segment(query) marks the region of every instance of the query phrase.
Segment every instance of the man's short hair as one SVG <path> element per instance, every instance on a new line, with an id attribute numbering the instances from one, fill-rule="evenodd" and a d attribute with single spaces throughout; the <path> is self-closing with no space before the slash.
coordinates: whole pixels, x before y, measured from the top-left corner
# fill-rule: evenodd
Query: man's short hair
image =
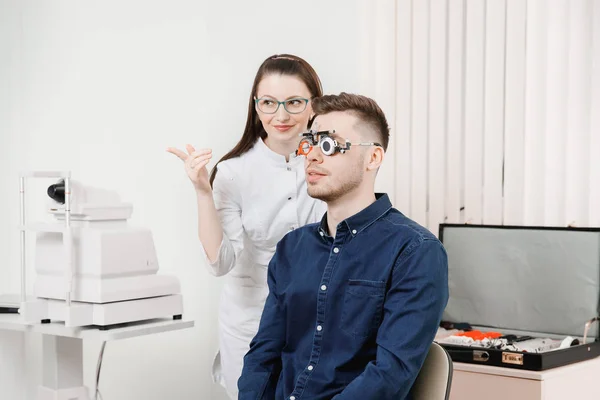
<path id="1" fill-rule="evenodd" d="M 389 141 L 389 126 L 382 110 L 374 100 L 365 96 L 342 92 L 338 95 L 326 95 L 312 99 L 312 108 L 315 116 L 327 114 L 333 112 L 349 112 L 355 115 L 359 120 L 359 124 L 363 124 L 376 135 L 378 141 L 386 152 Z"/>

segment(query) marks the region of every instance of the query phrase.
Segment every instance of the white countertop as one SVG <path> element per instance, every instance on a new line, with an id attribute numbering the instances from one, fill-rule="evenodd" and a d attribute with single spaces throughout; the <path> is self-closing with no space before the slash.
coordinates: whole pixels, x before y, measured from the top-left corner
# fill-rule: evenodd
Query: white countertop
<path id="1" fill-rule="evenodd" d="M 101 330 L 96 327 L 66 327 L 63 322 L 53 322 L 46 324 L 37 323 L 35 324 L 28 324 L 22 321 L 20 314 L 0 314 L 0 329 L 7 330 L 27 332 L 31 332 L 82 339 L 88 339 L 106 341 L 122 339 L 190 328 L 194 326 L 194 321 L 188 320 L 174 320 L 169 318 L 157 319 L 125 324 L 106 330 Z"/>

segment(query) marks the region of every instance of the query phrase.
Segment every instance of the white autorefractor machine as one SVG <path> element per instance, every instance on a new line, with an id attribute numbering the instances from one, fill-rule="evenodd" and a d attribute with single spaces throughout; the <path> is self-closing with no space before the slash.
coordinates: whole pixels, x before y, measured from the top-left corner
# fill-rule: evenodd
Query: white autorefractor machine
<path id="1" fill-rule="evenodd" d="M 106 342 L 189 328 L 194 327 L 194 322 L 182 320 L 183 308 L 179 282 L 175 277 L 157 275 L 158 263 L 151 232 L 147 229 L 130 226 L 128 220 L 132 213 L 132 205 L 122 202 L 116 193 L 85 186 L 71 180 L 71 172 L 32 171 L 20 174 L 21 295 L 0 295 L 0 331 L 12 331 L 38 333 L 42 335 L 42 381 L 38 389 L 36 400 L 85 400 L 98 399 L 101 362 Z M 52 181 L 46 192 L 51 223 L 28 222 L 25 217 L 25 197 L 26 181 L 30 178 L 44 178 Z M 83 360 L 83 340 L 101 340 L 102 344 L 97 366 L 95 387 L 91 391 L 84 385 Z M 35 244 L 33 293 L 27 293 L 26 239 L 35 234 Z M 18 374 L 24 363 L 3 356 L 0 360 L 0 370 Z M 12 393 L 17 397 L 22 390 L 18 389 Z"/>
<path id="2" fill-rule="evenodd" d="M 119 196 L 113 192 L 84 186 L 71 180 L 71 172 L 48 172 L 34 171 L 20 175 L 21 199 L 20 209 L 21 227 L 21 301 L 19 312 L 25 322 L 32 323 L 46 323 L 52 321 L 64 321 L 65 326 L 72 327 L 94 325 L 106 330 L 113 325 L 164 317 L 181 318 L 183 311 L 179 280 L 173 276 L 157 275 L 158 263 L 151 230 L 130 226 L 128 220 L 132 213 L 132 205 L 121 202 Z M 48 211 L 55 217 L 52 223 L 29 223 L 25 218 L 25 178 L 58 178 L 47 190 L 49 204 Z M 26 231 L 35 231 L 35 274 L 33 299 L 26 297 Z"/>

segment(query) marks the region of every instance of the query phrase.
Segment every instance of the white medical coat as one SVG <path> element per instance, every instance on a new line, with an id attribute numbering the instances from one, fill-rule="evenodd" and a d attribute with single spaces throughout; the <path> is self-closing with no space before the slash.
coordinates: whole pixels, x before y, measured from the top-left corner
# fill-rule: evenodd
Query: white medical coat
<path id="1" fill-rule="evenodd" d="M 217 276 L 226 275 L 219 308 L 219 349 L 213 367 L 213 379 L 225 387 L 230 397 L 237 400 L 237 381 L 241 373 L 244 356 L 249 348 L 249 343 L 257 332 L 264 304 L 268 294 L 267 279 L 267 267 L 275 251 L 277 242 L 288 232 L 306 224 L 320 221 L 326 210 L 325 203 L 308 196 L 304 170 L 304 157 L 289 156 L 289 162 L 282 156 L 269 149 L 262 140 L 258 140 L 251 150 L 239 157 L 221 162 L 213 185 L 213 196 L 223 229 L 223 239 L 215 262 L 207 264 L 210 272 Z"/>

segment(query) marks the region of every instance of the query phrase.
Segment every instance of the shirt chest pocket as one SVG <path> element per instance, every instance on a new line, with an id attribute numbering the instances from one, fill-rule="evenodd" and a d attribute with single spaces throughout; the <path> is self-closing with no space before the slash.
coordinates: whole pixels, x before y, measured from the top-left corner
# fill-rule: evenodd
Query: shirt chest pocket
<path id="1" fill-rule="evenodd" d="M 359 337 L 366 337 L 376 330 L 380 324 L 382 319 L 386 283 L 382 281 L 354 280 L 349 280 L 345 293 L 342 308 L 341 329 L 351 335 Z"/>

